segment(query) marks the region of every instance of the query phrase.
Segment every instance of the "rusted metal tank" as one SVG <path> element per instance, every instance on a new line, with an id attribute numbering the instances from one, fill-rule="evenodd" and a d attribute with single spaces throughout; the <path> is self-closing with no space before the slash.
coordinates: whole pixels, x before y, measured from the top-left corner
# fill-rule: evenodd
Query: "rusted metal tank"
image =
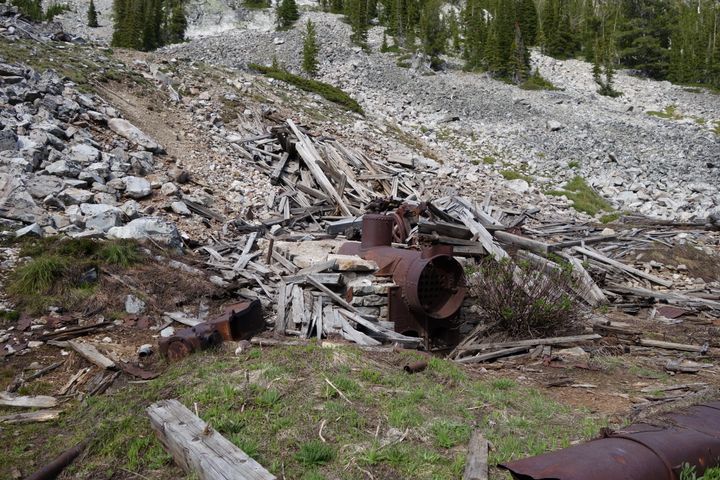
<path id="1" fill-rule="evenodd" d="M 452 246 L 435 246 L 418 249 L 394 248 L 392 243 L 395 220 L 392 216 L 377 214 L 367 214 L 363 216 L 362 237 L 361 242 L 347 242 L 341 246 L 338 253 L 348 255 L 357 255 L 364 259 L 373 260 L 378 264 L 379 268 L 375 275 L 391 277 L 396 286 L 389 290 L 389 320 L 395 323 L 395 330 L 406 335 L 417 335 L 425 338 L 444 337 L 448 340 L 452 325 L 450 321 L 458 313 L 467 292 L 464 269 L 452 256 Z"/>
<path id="2" fill-rule="evenodd" d="M 720 402 L 713 402 L 702 405 L 697 405 L 676 413 L 666 414 L 654 424 L 644 423 L 634 424 L 617 431 L 607 431 L 602 438 L 547 454 L 511 462 L 499 466 L 511 472 L 514 479 L 522 480 L 678 480 L 684 464 L 694 466 L 697 476 L 702 475 L 705 470 L 720 464 Z"/>
<path id="3" fill-rule="evenodd" d="M 224 341 L 237 341 L 249 339 L 254 335 L 264 329 L 265 325 L 262 315 L 262 308 L 259 300 L 240 302 L 226 307 L 224 313 L 215 319 L 178 331 L 172 336 L 160 339 L 159 344 L 160 353 L 172 360 L 177 360 L 197 351 L 220 345 Z"/>

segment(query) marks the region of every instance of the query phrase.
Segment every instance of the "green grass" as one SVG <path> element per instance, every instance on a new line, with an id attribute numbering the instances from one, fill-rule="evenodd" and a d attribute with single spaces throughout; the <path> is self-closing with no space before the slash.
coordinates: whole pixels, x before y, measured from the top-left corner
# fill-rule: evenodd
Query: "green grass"
<path id="1" fill-rule="evenodd" d="M 562 190 L 553 190 L 545 193 L 555 196 L 565 196 L 573 202 L 573 208 L 577 210 L 591 215 L 612 210 L 611 204 L 603 198 L 593 189 L 587 183 L 582 177 L 576 176 L 564 186 Z"/>
<path id="2" fill-rule="evenodd" d="M 493 157 L 489 156 L 485 156 L 482 160 L 482 163 L 486 165 L 492 165 L 496 163 L 496 159 Z"/>
<path id="3" fill-rule="evenodd" d="M 549 81 L 544 78 L 536 71 L 533 75 L 529 77 L 526 81 L 519 85 L 520 88 L 524 90 L 542 90 L 555 91 L 559 90 L 556 86 Z"/>
<path id="4" fill-rule="evenodd" d="M 306 91 L 319 94 L 327 100 L 340 105 L 352 111 L 362 114 L 363 110 L 357 102 L 341 89 L 323 82 L 302 77 L 291 73 L 285 70 L 278 68 L 263 66 L 258 64 L 250 63 L 248 66 L 253 69 L 272 78 L 283 81 L 296 86 Z"/>
<path id="5" fill-rule="evenodd" d="M 684 118 L 678 113 L 677 106 L 673 105 L 669 105 L 662 111 L 648 111 L 647 114 L 656 117 L 666 119 L 671 119 L 676 120 Z"/>
<path id="6" fill-rule="evenodd" d="M 365 470 L 375 478 L 408 478 L 425 480 L 461 478 L 470 434 L 477 427 L 493 443 L 490 465 L 570 445 L 593 436 L 607 422 L 602 416 L 554 402 L 534 389 L 508 378 L 484 380 L 450 361 L 433 358 L 424 372 L 408 376 L 400 366 L 424 357 L 413 351 L 371 355 L 353 347 L 328 349 L 314 346 L 254 349 L 240 357 L 220 351 L 197 354 L 175 364 L 157 367 L 166 369 L 159 378 L 142 384 L 129 385 L 114 393 L 65 404 L 63 417 L 55 424 L 13 426 L 12 446 L 0 459 L 0 478 L 5 478 L 14 466 L 26 475 L 37 464 L 43 464 L 75 442 L 93 434 L 93 441 L 85 457 L 68 468 L 67 478 L 108 478 L 107 472 L 127 470 L 139 478 L 167 479 L 187 477 L 170 460 L 151 430 L 143 409 L 158 399 L 175 398 L 209 422 L 212 427 L 279 477 L 299 479 L 338 478 L 357 480 L 369 478 Z M 351 403 L 327 391 L 325 377 L 343 391 Z M 495 478 L 506 478 L 494 468 Z M 41 451 L 33 447 L 43 442 Z"/>
<path id="7" fill-rule="evenodd" d="M 573 160 L 568 162 L 568 168 L 575 169 L 580 168 L 581 165 L 579 161 L 575 160 Z"/>
<path id="8" fill-rule="evenodd" d="M 29 260 L 19 265 L 9 276 L 6 289 L 10 296 L 17 304 L 18 310 L 32 314 L 43 313 L 51 304 L 73 309 L 88 300 L 95 292 L 96 284 L 87 284 L 86 275 L 89 271 L 106 266 L 127 268 L 139 262 L 142 257 L 135 242 L 124 240 L 103 242 L 91 239 L 72 239 L 60 237 L 45 237 L 45 238 L 22 240 L 20 244 L 20 256 Z"/>
<path id="9" fill-rule="evenodd" d="M 622 212 L 614 212 L 612 213 L 606 214 L 601 216 L 600 218 L 600 222 L 604 224 L 606 224 L 611 223 L 616 221 L 622 216 Z"/>
<path id="10" fill-rule="evenodd" d="M 500 174 L 501 174 L 505 180 L 513 180 L 520 179 L 524 180 L 529 183 L 532 183 L 533 178 L 529 176 L 515 170 L 510 169 L 500 170 Z"/>
<path id="11" fill-rule="evenodd" d="M 319 440 L 311 440 L 301 445 L 295 457 L 299 462 L 305 465 L 313 466 L 326 464 L 335 457 L 335 450 L 329 445 Z"/>

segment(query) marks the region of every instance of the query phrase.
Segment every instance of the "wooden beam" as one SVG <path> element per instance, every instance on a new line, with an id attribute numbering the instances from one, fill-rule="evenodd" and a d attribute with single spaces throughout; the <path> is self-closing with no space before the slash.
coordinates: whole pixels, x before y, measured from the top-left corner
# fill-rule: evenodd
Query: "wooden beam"
<path id="1" fill-rule="evenodd" d="M 463 357 L 455 361 L 457 362 L 466 364 L 486 362 L 487 361 L 512 355 L 527 352 L 531 347 L 529 346 L 518 346 L 487 353 L 473 356 Z"/>
<path id="2" fill-rule="evenodd" d="M 62 410 L 42 410 L 30 412 L 14 414 L 0 417 L 0 424 L 4 423 L 13 424 L 19 424 L 39 422 L 44 422 L 56 420 L 62 412 Z"/>
<path id="3" fill-rule="evenodd" d="M 176 463 L 189 474 L 195 474 L 202 480 L 273 480 L 277 478 L 257 462 L 229 441 L 175 399 L 157 401 L 145 410 L 150 418 L 151 426 L 164 447 L 173 457 Z"/>
<path id="4" fill-rule="evenodd" d="M 6 392 L 0 392 L 0 405 L 13 407 L 34 408 L 49 408 L 57 406 L 58 402 L 56 398 L 51 396 L 45 396 L 41 395 L 35 396 L 18 396 L 10 394 Z"/>
<path id="5" fill-rule="evenodd" d="M 676 343 L 649 339 L 640 339 L 638 343 L 642 346 L 649 347 L 673 350 L 692 352 L 701 353 L 705 353 L 709 350 L 707 346 L 683 344 Z"/>
<path id="6" fill-rule="evenodd" d="M 503 231 L 496 231 L 493 236 L 503 243 L 518 246 L 523 248 L 546 256 L 550 250 L 550 245 L 530 238 L 524 237 Z"/>
<path id="7" fill-rule="evenodd" d="M 473 344 L 468 346 L 463 349 L 464 351 L 491 350 L 515 347 L 529 347 L 541 345 L 573 344 L 588 341 L 597 340 L 603 337 L 598 334 L 586 334 L 584 335 L 531 339 L 505 342 L 487 343 Z"/>
<path id="8" fill-rule="evenodd" d="M 67 344 L 81 356 L 90 362 L 104 369 L 115 369 L 116 363 L 100 353 L 94 345 L 87 343 L 82 343 L 71 340 L 69 340 Z"/>
<path id="9" fill-rule="evenodd" d="M 488 480 L 488 442 L 479 430 L 474 430 L 471 437 L 468 447 L 468 452 L 466 460 L 465 468 L 462 480 Z"/>
<path id="10" fill-rule="evenodd" d="M 573 250 L 581 254 L 601 262 L 612 266 L 618 269 L 649 280 L 654 283 L 667 287 L 672 287 L 673 282 L 647 273 L 636 268 L 624 264 L 618 261 L 609 258 L 597 252 L 581 247 L 573 247 Z"/>

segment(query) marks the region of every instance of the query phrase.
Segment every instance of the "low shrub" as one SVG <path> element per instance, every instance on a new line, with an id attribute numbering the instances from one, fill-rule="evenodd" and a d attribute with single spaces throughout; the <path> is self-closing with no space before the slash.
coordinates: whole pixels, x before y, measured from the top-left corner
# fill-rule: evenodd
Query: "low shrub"
<path id="1" fill-rule="evenodd" d="M 352 111 L 359 113 L 364 113 L 360 105 L 344 91 L 336 87 L 323 82 L 298 76 L 278 67 L 270 67 L 257 64 L 251 63 L 249 67 L 272 78 L 286 82 L 296 86 L 306 91 L 319 94 L 327 100 L 342 106 Z"/>
<path id="2" fill-rule="evenodd" d="M 497 323 L 499 328 L 513 336 L 544 336 L 568 329 L 578 317 L 580 306 L 571 292 L 572 287 L 578 288 L 573 282 L 571 265 L 564 265 L 562 270 L 547 273 L 536 268 L 528 262 L 522 261 L 515 263 L 507 259 L 499 260 L 488 258 L 481 262 L 477 271 L 470 280 L 471 293 L 477 298 L 477 305 L 481 308 Z"/>

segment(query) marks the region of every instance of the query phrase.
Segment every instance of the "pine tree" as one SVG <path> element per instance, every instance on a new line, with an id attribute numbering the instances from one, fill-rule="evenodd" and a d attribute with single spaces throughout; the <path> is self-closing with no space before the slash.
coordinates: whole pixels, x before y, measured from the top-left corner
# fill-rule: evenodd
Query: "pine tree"
<path id="1" fill-rule="evenodd" d="M 318 66 L 317 55 L 319 50 L 316 35 L 315 25 L 308 19 L 306 26 L 306 30 L 303 45 L 303 56 L 302 69 L 309 75 L 314 77 L 317 73 Z"/>
<path id="2" fill-rule="evenodd" d="M 276 10 L 276 21 L 278 29 L 288 29 L 299 17 L 299 12 L 295 0 L 281 0 L 278 4 Z"/>
<path id="3" fill-rule="evenodd" d="M 480 67 L 486 57 L 484 51 L 487 38 L 487 30 L 485 20 L 485 14 L 484 3 L 480 0 L 468 0 L 463 15 L 464 31 L 465 35 L 464 56 L 466 63 L 466 68 L 472 70 Z"/>
<path id="4" fill-rule="evenodd" d="M 593 77 L 597 85 L 599 86 L 598 93 L 605 96 L 617 97 L 623 94 L 614 89 L 614 74 L 613 55 L 609 40 L 605 39 L 596 41 L 595 48 L 595 59 L 593 63 Z"/>
<path id="5" fill-rule="evenodd" d="M 428 0 L 421 14 L 420 24 L 423 52 L 430 57 L 432 63 L 436 63 L 439 55 L 444 53 L 447 39 L 447 34 L 445 26 L 440 16 L 440 0 Z"/>
<path id="6" fill-rule="evenodd" d="M 383 35 L 381 47 L 380 51 L 383 53 L 388 52 L 389 50 L 389 46 L 388 46 L 386 33 L 387 32 L 383 31 Z"/>
<path id="7" fill-rule="evenodd" d="M 364 48 L 367 48 L 368 23 L 369 22 L 368 13 L 368 0 L 345 0 L 345 14 L 351 26 L 352 30 L 351 39 L 353 43 Z"/>
<path id="8" fill-rule="evenodd" d="M 87 13 L 87 23 L 89 28 L 95 28 L 99 27 L 96 8 L 94 2 L 94 0 L 90 0 L 90 2 Z"/>
<path id="9" fill-rule="evenodd" d="M 515 84 L 520 84 L 526 81 L 529 75 L 530 70 L 529 53 L 524 43 L 521 28 L 518 22 L 515 25 L 515 38 L 512 44 L 511 72 L 512 79 Z"/>
<path id="10" fill-rule="evenodd" d="M 182 5 L 181 1 L 177 1 L 177 3 L 173 6 L 170 19 L 167 27 L 168 31 L 167 33 L 168 43 L 179 43 L 185 41 L 185 32 L 187 28 L 187 22 L 183 5 Z"/>
<path id="11" fill-rule="evenodd" d="M 534 44 L 538 30 L 538 15 L 536 6 L 534 0 L 520 0 L 516 10 L 517 14 L 516 17 L 520 27 L 524 44 L 529 47 Z"/>
<path id="12" fill-rule="evenodd" d="M 450 48 L 452 52 L 457 53 L 461 51 L 461 46 L 460 29 L 458 23 L 458 19 L 455 11 L 453 8 L 448 15 L 447 27 L 448 31 L 447 33 L 449 37 L 451 43 Z"/>

